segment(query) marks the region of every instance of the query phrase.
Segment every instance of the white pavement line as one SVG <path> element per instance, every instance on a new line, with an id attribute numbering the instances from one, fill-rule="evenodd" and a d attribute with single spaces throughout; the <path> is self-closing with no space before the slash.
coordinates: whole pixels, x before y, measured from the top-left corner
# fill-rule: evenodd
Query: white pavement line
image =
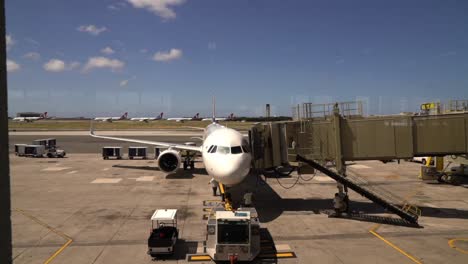
<path id="1" fill-rule="evenodd" d="M 153 181 L 154 177 L 155 176 L 142 176 L 138 178 L 137 177 L 136 181 L 143 182 L 148 182 Z"/>
<path id="2" fill-rule="evenodd" d="M 111 184 L 118 183 L 123 179 L 121 178 L 98 178 L 93 181 L 90 183 L 97 184 Z"/>
<path id="3" fill-rule="evenodd" d="M 107 171 L 111 168 L 104 168 L 103 171 Z"/>
<path id="4" fill-rule="evenodd" d="M 75 171 L 71 171 L 66 174 L 74 174 L 78 172 L 79 171 L 73 170 Z"/>
<path id="5" fill-rule="evenodd" d="M 42 170 L 43 171 L 60 171 L 69 169 L 72 167 L 48 167 Z"/>
<path id="6" fill-rule="evenodd" d="M 354 169 L 370 169 L 371 167 L 365 165 L 359 164 L 356 164 L 348 166 Z"/>

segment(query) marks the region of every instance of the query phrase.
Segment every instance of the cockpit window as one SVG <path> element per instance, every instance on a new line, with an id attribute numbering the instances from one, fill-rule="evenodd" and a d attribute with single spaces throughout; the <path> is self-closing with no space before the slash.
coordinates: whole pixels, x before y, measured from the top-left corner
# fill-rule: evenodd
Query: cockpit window
<path id="1" fill-rule="evenodd" d="M 230 147 L 220 146 L 219 146 L 217 150 L 217 153 L 225 154 L 229 154 L 230 152 Z"/>
<path id="2" fill-rule="evenodd" d="M 215 146 L 212 146 L 211 150 L 207 151 L 210 153 L 215 153 L 217 149 L 217 146 L 213 145 Z"/>
<path id="3" fill-rule="evenodd" d="M 235 147 L 231 147 L 231 153 L 234 154 L 241 154 L 242 152 L 241 146 L 233 146 Z"/>
<path id="4" fill-rule="evenodd" d="M 246 143 L 245 145 L 242 145 L 242 148 L 244 153 L 249 153 L 250 151 L 249 147 Z"/>
<path id="5" fill-rule="evenodd" d="M 214 146 L 215 145 L 211 145 L 207 151 L 209 153 L 211 153 L 211 151 Z"/>

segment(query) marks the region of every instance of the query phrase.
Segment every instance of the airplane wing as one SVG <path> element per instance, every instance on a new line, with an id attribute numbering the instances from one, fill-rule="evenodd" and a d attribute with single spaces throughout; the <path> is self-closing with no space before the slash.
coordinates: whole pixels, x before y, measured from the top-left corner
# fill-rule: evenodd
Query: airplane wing
<path id="1" fill-rule="evenodd" d="M 128 142 L 158 146 L 162 147 L 173 148 L 181 150 L 186 150 L 193 151 L 202 152 L 202 147 L 200 146 L 191 146 L 180 144 L 171 143 L 165 142 L 160 142 L 144 140 L 132 139 L 115 137 L 105 136 L 100 136 L 95 134 L 93 129 L 90 132 L 90 136 L 97 138 L 107 139 L 112 140 Z"/>

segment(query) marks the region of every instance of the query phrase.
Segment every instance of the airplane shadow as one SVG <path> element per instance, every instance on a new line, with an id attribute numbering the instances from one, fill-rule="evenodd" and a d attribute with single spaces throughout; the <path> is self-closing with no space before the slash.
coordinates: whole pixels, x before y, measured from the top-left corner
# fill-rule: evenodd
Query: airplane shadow
<path id="1" fill-rule="evenodd" d="M 254 203 L 262 223 L 273 221 L 285 212 L 295 214 L 324 214 L 332 217 L 333 207 L 333 193 L 330 193 L 330 199 L 314 198 L 303 199 L 301 198 L 283 198 L 266 182 L 260 177 L 258 177 L 254 174 L 250 174 L 242 183 L 229 189 L 235 206 L 240 205 L 245 192 L 254 192 Z M 370 201 L 355 201 L 351 200 L 349 205 L 351 210 L 350 214 L 341 218 L 345 219 L 405 226 L 414 227 L 416 226 L 400 219 L 396 214 L 388 217 L 375 215 L 380 214 L 388 213 L 384 208 Z M 422 213 L 422 217 L 451 218 L 468 219 L 468 211 L 454 208 L 437 208 L 420 206 Z M 294 191 L 293 187 L 290 191 Z"/>
<path id="2" fill-rule="evenodd" d="M 192 170 L 186 170 L 180 169 L 178 170 L 174 173 L 168 174 L 166 175 L 166 179 L 191 179 L 195 177 L 195 174 L 200 175 L 208 175 L 208 174 L 204 168 L 196 168 Z M 116 168 L 131 169 L 139 170 L 154 171 L 160 171 L 159 167 L 153 166 L 141 166 L 121 165 L 113 165 L 112 167 Z"/>

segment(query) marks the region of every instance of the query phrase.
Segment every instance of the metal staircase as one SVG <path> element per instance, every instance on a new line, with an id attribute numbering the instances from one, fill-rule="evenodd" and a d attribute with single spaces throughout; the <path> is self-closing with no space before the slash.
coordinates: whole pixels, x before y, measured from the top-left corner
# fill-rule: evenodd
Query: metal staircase
<path id="1" fill-rule="evenodd" d="M 396 196 L 387 191 L 380 190 L 376 190 L 370 187 L 368 183 L 357 177 L 346 177 L 328 169 L 313 161 L 305 158 L 297 154 L 297 161 L 303 162 L 349 188 L 391 212 L 396 214 L 410 223 L 417 224 L 418 218 L 420 214 L 420 210 L 416 207 L 413 206 L 408 203 L 404 203 L 402 204 Z"/>

